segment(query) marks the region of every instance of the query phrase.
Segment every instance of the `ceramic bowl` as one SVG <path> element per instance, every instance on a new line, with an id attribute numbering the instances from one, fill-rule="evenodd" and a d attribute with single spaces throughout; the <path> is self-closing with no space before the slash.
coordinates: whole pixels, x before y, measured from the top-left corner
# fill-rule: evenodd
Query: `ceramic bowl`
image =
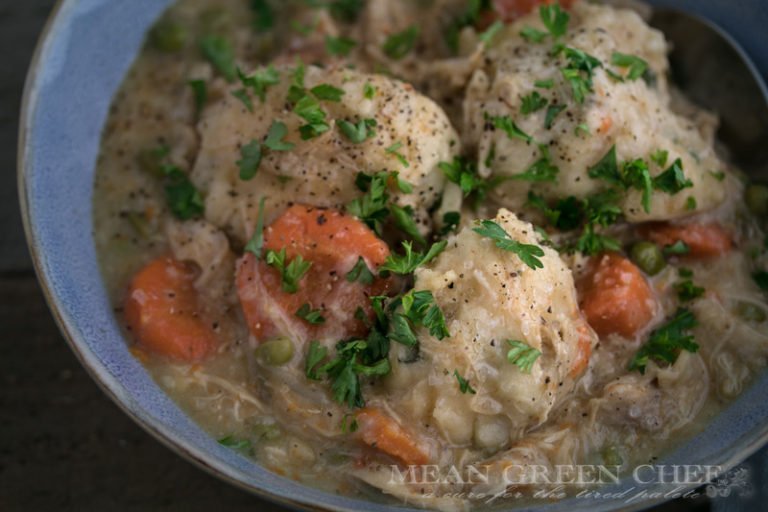
<path id="1" fill-rule="evenodd" d="M 140 49 L 145 32 L 169 4 L 171 0 L 64 0 L 59 4 L 45 30 L 30 69 L 22 113 L 19 149 L 19 185 L 26 235 L 40 281 L 59 326 L 82 363 L 111 398 L 141 426 L 177 452 L 221 478 L 281 504 L 299 508 L 379 511 L 392 510 L 391 506 L 326 493 L 279 476 L 217 443 L 185 415 L 152 380 L 147 372 L 128 351 L 100 277 L 92 234 L 91 203 L 95 165 L 101 133 L 113 95 Z M 669 463 L 731 465 L 745 459 L 768 439 L 768 376 L 764 375 L 700 434 L 665 458 Z M 656 2 L 696 12 L 720 25 L 737 39 L 765 76 L 768 72 L 768 43 L 765 39 L 765 28 L 768 24 L 768 5 L 762 0 L 660 0 Z M 546 510 L 612 510 L 628 507 L 622 500 L 572 500 L 541 505 Z M 636 483 L 622 483 L 609 490 L 620 491 Z M 643 500 L 630 508 L 650 505 L 659 500 Z"/>

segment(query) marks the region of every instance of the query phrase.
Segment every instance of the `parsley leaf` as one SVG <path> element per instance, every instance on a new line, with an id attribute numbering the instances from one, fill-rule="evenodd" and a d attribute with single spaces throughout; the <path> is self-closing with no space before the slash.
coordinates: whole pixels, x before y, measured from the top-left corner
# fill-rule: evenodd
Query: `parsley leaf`
<path id="1" fill-rule="evenodd" d="M 537 111 L 543 108 L 548 105 L 548 100 L 540 95 L 537 91 L 534 91 L 529 94 L 523 97 L 522 98 L 521 114 L 527 115 Z"/>
<path id="2" fill-rule="evenodd" d="M 271 126 L 263 145 L 274 151 L 291 151 L 295 146 L 295 144 L 286 142 L 282 140 L 287 133 L 287 128 L 285 124 L 276 120 Z"/>
<path id="3" fill-rule="evenodd" d="M 539 160 L 535 162 L 523 173 L 511 176 L 511 179 L 538 182 L 553 182 L 557 180 L 557 176 L 560 169 L 551 162 L 549 152 L 547 146 L 541 145 L 540 148 L 542 155 Z"/>
<path id="4" fill-rule="evenodd" d="M 690 310 L 680 308 L 670 321 L 658 329 L 651 333 L 649 340 L 643 345 L 630 362 L 629 371 L 638 370 L 641 374 L 645 373 L 646 367 L 650 359 L 671 364 L 675 363 L 681 350 L 692 352 L 698 351 L 699 346 L 694 341 L 694 337 L 688 332 L 699 324 Z"/>
<path id="5" fill-rule="evenodd" d="M 337 19 L 346 23 L 351 23 L 355 21 L 365 6 L 365 0 L 331 0 L 328 5 L 328 9 L 332 16 Z"/>
<path id="6" fill-rule="evenodd" d="M 337 88 L 329 84 L 321 84 L 313 88 L 309 91 L 319 100 L 336 102 L 340 102 L 345 93 L 344 89 Z"/>
<path id="7" fill-rule="evenodd" d="M 398 151 L 403 147 L 403 143 L 398 141 L 389 147 L 384 150 L 388 154 L 394 155 L 398 160 L 405 168 L 409 168 L 410 165 L 406 158 L 400 153 Z"/>
<path id="8" fill-rule="evenodd" d="M 201 216 L 204 212 L 204 202 L 201 194 L 191 181 L 187 175 L 177 167 L 172 165 L 163 165 L 163 172 L 167 178 L 167 184 L 164 189 L 168 206 L 174 216 L 182 220 L 187 220 Z"/>
<path id="9" fill-rule="evenodd" d="M 508 116 L 490 116 L 487 112 L 485 115 L 487 121 L 491 122 L 494 127 L 505 132 L 509 138 L 513 140 L 516 138 L 527 142 L 529 143 L 533 141 L 532 137 L 519 128 L 513 120 Z"/>
<path id="10" fill-rule="evenodd" d="M 245 75 L 238 67 L 237 75 L 244 87 L 251 88 L 254 94 L 260 99 L 262 103 L 266 101 L 266 91 L 272 86 L 279 84 L 280 80 L 280 73 L 271 65 L 266 68 L 258 70 L 251 76 Z"/>
<path id="11" fill-rule="evenodd" d="M 414 252 L 410 241 L 401 242 L 405 253 L 402 256 L 395 253 L 391 253 L 379 268 L 380 275 L 385 275 L 389 272 L 400 275 L 407 275 L 412 273 L 420 266 L 427 264 L 439 255 L 444 250 L 447 245 L 447 241 L 441 241 L 432 245 L 426 254 L 419 252 Z"/>
<path id="12" fill-rule="evenodd" d="M 458 370 L 454 370 L 454 374 L 459 384 L 460 393 L 464 394 L 468 393 L 473 395 L 476 394 L 476 390 L 471 386 L 468 380 L 464 378 L 459 374 Z"/>
<path id="13" fill-rule="evenodd" d="M 520 35 L 527 41 L 531 43 L 540 43 L 544 41 L 548 34 L 545 32 L 529 26 L 526 26 L 521 30 Z"/>
<path id="14" fill-rule="evenodd" d="M 551 5 L 542 5 L 539 10 L 540 17 L 545 26 L 554 39 L 557 39 L 565 35 L 570 17 L 567 13 L 560 8 L 559 4 L 555 3 Z"/>
<path id="15" fill-rule="evenodd" d="M 448 46 L 454 53 L 458 52 L 459 46 L 459 35 L 463 28 L 472 26 L 476 26 L 482 13 L 490 11 L 492 7 L 490 0 L 468 0 L 466 3 L 467 6 L 464 12 L 450 23 L 445 32 L 445 39 Z"/>
<path id="16" fill-rule="evenodd" d="M 242 88 L 231 92 L 231 95 L 243 103 L 243 104 L 249 112 L 253 112 L 253 103 L 246 89 Z"/>
<path id="17" fill-rule="evenodd" d="M 363 196 L 354 200 L 347 205 L 348 212 L 364 222 L 377 233 L 381 233 L 383 225 L 383 221 L 388 217 L 389 213 L 387 206 L 388 197 L 387 190 L 387 181 L 388 173 L 378 173 L 372 176 L 365 175 L 364 173 L 358 173 L 357 181 L 358 185 L 365 185 L 364 192 L 366 192 Z"/>
<path id="18" fill-rule="evenodd" d="M 758 271 L 753 274 L 753 279 L 760 289 L 764 291 L 768 291 L 768 272 L 764 271 Z"/>
<path id="19" fill-rule="evenodd" d="M 519 368 L 524 373 L 531 373 L 533 365 L 537 359 L 541 356 L 541 352 L 522 341 L 516 340 L 506 340 L 511 347 L 507 354 L 507 360 Z"/>
<path id="20" fill-rule="evenodd" d="M 244 250 L 255 255 L 257 260 L 261 258 L 264 242 L 263 230 L 264 228 L 264 209 L 266 197 L 262 197 L 259 202 L 259 207 L 257 217 L 257 222 L 256 227 L 252 236 L 245 246 Z"/>
<path id="21" fill-rule="evenodd" d="M 191 88 L 193 92 L 193 96 L 194 100 L 196 116 L 199 116 L 202 110 L 207 102 L 208 95 L 207 90 L 207 85 L 205 81 L 197 79 L 188 81 L 188 84 Z"/>
<path id="22" fill-rule="evenodd" d="M 363 284 L 368 285 L 373 284 L 374 276 L 368 267 L 364 259 L 360 255 L 355 265 L 346 275 L 346 280 L 349 282 L 353 282 L 358 281 Z"/>
<path id="23" fill-rule="evenodd" d="M 592 79 L 595 69 L 602 66 L 602 63 L 594 57 L 581 50 L 565 47 L 564 51 L 566 58 L 569 62 L 568 66 L 560 70 L 564 79 L 570 84 L 574 100 L 580 104 L 584 103 L 587 94 L 593 91 L 593 84 Z"/>
<path id="24" fill-rule="evenodd" d="M 561 112 L 567 108 L 566 105 L 561 105 L 553 104 L 548 107 L 546 112 L 545 119 L 545 129 L 551 129 L 555 119 Z"/>
<path id="25" fill-rule="evenodd" d="M 691 279 L 686 279 L 676 283 L 674 287 L 678 295 L 679 300 L 682 302 L 688 302 L 696 299 L 704 295 L 705 289 L 695 285 Z"/>
<path id="26" fill-rule="evenodd" d="M 668 169 L 654 178 L 654 187 L 657 189 L 673 195 L 686 188 L 693 187 L 693 183 L 685 177 L 683 170 L 682 161 L 678 157 Z"/>
<path id="27" fill-rule="evenodd" d="M 310 140 L 331 129 L 326 120 L 326 113 L 321 109 L 318 101 L 310 95 L 305 95 L 294 105 L 294 112 L 308 123 L 300 128 L 300 133 L 303 140 Z"/>
<path id="28" fill-rule="evenodd" d="M 647 164 L 641 159 L 637 159 L 625 163 L 623 168 L 624 180 L 627 186 L 630 186 L 642 191 L 642 204 L 645 212 L 650 214 L 650 209 L 651 195 L 653 191 L 653 182 Z"/>
<path id="29" fill-rule="evenodd" d="M 236 162 L 240 170 L 239 177 L 245 181 L 251 180 L 256 175 L 262 159 L 262 153 L 261 144 L 255 140 L 251 140 L 249 143 L 241 147 L 241 153 L 242 159 Z"/>
<path id="30" fill-rule="evenodd" d="M 274 24 L 274 12 L 268 1 L 269 0 L 251 0 L 251 9 L 254 13 L 253 26 L 256 29 L 262 31 L 268 30 L 272 28 Z"/>
<path id="31" fill-rule="evenodd" d="M 534 82 L 535 87 L 546 89 L 552 89 L 554 86 L 554 80 L 550 79 L 546 79 L 548 80 L 538 80 Z"/>
<path id="32" fill-rule="evenodd" d="M 461 215 L 460 212 L 454 211 L 450 211 L 443 214 L 442 221 L 442 227 L 438 233 L 440 236 L 444 236 L 451 232 L 456 231 L 461 219 Z"/>
<path id="33" fill-rule="evenodd" d="M 277 252 L 271 249 L 267 252 L 265 260 L 267 264 L 277 269 L 281 273 L 282 290 L 292 294 L 297 292 L 299 288 L 299 281 L 301 280 L 312 265 L 312 263 L 305 261 L 301 255 L 297 255 L 290 263 L 286 263 L 286 249 L 284 248 Z"/>
<path id="34" fill-rule="evenodd" d="M 227 436 L 218 440 L 219 444 L 237 451 L 244 452 L 251 450 L 253 444 L 248 440 L 242 439 L 238 439 L 233 436 Z"/>
<path id="35" fill-rule="evenodd" d="M 544 252 L 538 245 L 524 244 L 512 239 L 509 235 L 500 225 L 493 221 L 489 220 L 482 220 L 479 227 L 472 230 L 480 235 L 491 239 L 495 241 L 495 245 L 500 249 L 512 252 L 518 256 L 523 263 L 535 270 L 539 268 L 543 268 L 543 263 L 537 257 L 544 257 Z"/>
<path id="36" fill-rule="evenodd" d="M 233 82 L 237 76 L 234 51 L 229 41 L 222 37 L 213 35 L 209 35 L 202 38 L 200 42 L 201 51 L 205 58 L 209 60 L 216 70 L 229 82 Z"/>
<path id="37" fill-rule="evenodd" d="M 676 242 L 670 245 L 665 246 L 662 250 L 665 255 L 685 255 L 690 252 L 690 248 L 685 242 L 681 240 L 677 240 Z"/>
<path id="38" fill-rule="evenodd" d="M 352 142 L 358 144 L 376 135 L 376 131 L 377 123 L 375 119 L 370 118 L 368 119 L 361 119 L 356 125 L 346 120 L 341 120 L 337 121 L 340 131 Z"/>
<path id="39" fill-rule="evenodd" d="M 310 324 L 315 325 L 323 324 L 325 322 L 325 318 L 322 315 L 320 309 L 312 309 L 311 304 L 305 303 L 296 311 L 295 315 L 300 318 L 306 321 Z"/>
<path id="40" fill-rule="evenodd" d="M 308 378 L 312 380 L 320 380 L 317 367 L 321 361 L 327 357 L 328 349 L 315 340 L 312 340 L 310 344 L 307 356 L 305 362 L 305 373 Z"/>
<path id="41" fill-rule="evenodd" d="M 360 358 L 368 347 L 366 341 L 360 340 L 340 341 L 336 346 L 336 357 L 328 363 L 317 369 L 318 374 L 325 374 L 332 380 L 331 387 L 334 396 L 334 400 L 341 404 L 345 404 L 351 407 L 362 407 L 366 404 L 361 394 L 359 376 L 371 377 L 385 375 L 391 371 L 388 359 L 381 359 L 370 365 L 363 364 Z"/>
<path id="42" fill-rule="evenodd" d="M 477 38 L 487 46 L 491 43 L 495 36 L 504 28 L 505 24 L 501 20 L 497 20 L 489 27 L 482 33 Z"/>
<path id="43" fill-rule="evenodd" d="M 325 43 L 326 51 L 331 55 L 341 56 L 343 57 L 348 56 L 353 49 L 357 46 L 357 42 L 352 39 L 344 37 L 335 37 L 328 35 L 325 39 Z"/>
<path id="44" fill-rule="evenodd" d="M 668 151 L 659 149 L 650 155 L 650 159 L 660 167 L 666 166 L 668 159 Z"/>
<path id="45" fill-rule="evenodd" d="M 395 204 L 391 204 L 390 209 L 395 225 L 406 234 L 418 242 L 422 244 L 426 243 L 426 240 L 420 232 L 414 218 L 414 213 L 412 207 L 409 206 L 401 207 Z"/>
<path id="46" fill-rule="evenodd" d="M 453 162 L 441 162 L 437 165 L 449 181 L 458 185 L 466 198 L 474 193 L 474 205 L 476 206 L 483 202 L 489 190 L 501 183 L 505 178 L 498 177 L 490 180 L 484 180 L 478 175 L 477 164 L 474 162 L 462 157 L 454 157 Z M 493 162 L 486 162 L 486 165 Z"/>
<path id="47" fill-rule="evenodd" d="M 373 99 L 376 94 L 376 88 L 369 82 L 367 82 L 364 86 L 364 97 L 369 100 Z"/>
<path id="48" fill-rule="evenodd" d="M 385 42 L 382 48 L 385 55 L 394 60 L 399 60 L 403 58 L 412 51 L 420 34 L 420 30 L 416 25 L 412 25 L 401 32 L 389 36 Z"/>
<path id="49" fill-rule="evenodd" d="M 441 340 L 449 336 L 443 312 L 437 304 L 431 292 L 427 290 L 421 290 L 419 291 L 411 290 L 401 298 L 401 303 L 405 316 L 416 325 L 420 325 L 427 329 L 431 335 Z"/>
<path id="50" fill-rule="evenodd" d="M 616 66 L 629 69 L 626 78 L 630 80 L 636 80 L 639 78 L 643 77 L 648 69 L 648 63 L 641 58 L 633 55 L 629 55 L 617 52 L 613 52 L 611 60 L 611 63 Z"/>

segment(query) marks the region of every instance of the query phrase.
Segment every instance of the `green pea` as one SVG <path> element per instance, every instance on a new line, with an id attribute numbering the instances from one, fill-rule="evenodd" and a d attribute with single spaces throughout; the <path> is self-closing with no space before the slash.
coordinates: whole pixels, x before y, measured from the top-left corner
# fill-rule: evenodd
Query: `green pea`
<path id="1" fill-rule="evenodd" d="M 609 466 L 622 466 L 624 462 L 620 449 L 615 445 L 610 445 L 604 449 L 602 455 L 604 463 Z"/>
<path id="2" fill-rule="evenodd" d="M 187 40 L 187 32 L 185 28 L 178 23 L 168 20 L 160 20 L 152 29 L 150 33 L 150 40 L 152 45 L 157 49 L 161 51 L 170 53 L 177 52 L 183 49 Z"/>
<path id="3" fill-rule="evenodd" d="M 757 215 L 764 215 L 768 214 L 768 185 L 752 184 L 747 187 L 745 193 L 745 201 L 750 211 Z"/>
<path id="4" fill-rule="evenodd" d="M 285 337 L 280 337 L 268 341 L 262 344 L 258 350 L 260 356 L 265 363 L 270 366 L 280 366 L 287 363 L 293 358 L 294 348 L 292 341 Z"/>
<path id="5" fill-rule="evenodd" d="M 641 270 L 650 276 L 658 274 L 666 266 L 666 262 L 660 248 L 655 243 L 644 241 L 636 243 L 632 248 L 630 255 L 632 260 L 639 266 Z"/>
<path id="6" fill-rule="evenodd" d="M 764 309 L 751 302 L 741 301 L 736 304 L 735 313 L 743 319 L 750 322 L 759 323 L 766 321 L 767 316 Z"/>

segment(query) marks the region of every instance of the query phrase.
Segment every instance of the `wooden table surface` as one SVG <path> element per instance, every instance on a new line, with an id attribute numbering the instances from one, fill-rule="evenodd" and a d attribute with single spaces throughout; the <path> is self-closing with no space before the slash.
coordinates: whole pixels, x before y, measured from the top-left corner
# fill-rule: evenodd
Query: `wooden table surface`
<path id="1" fill-rule="evenodd" d="M 17 121 L 24 78 L 36 39 L 55 0 L 3 0 L 0 4 L 0 46 L 4 54 L 0 64 L 0 231 L 0 511 L 74 510 L 115 511 L 152 510 L 180 511 L 241 510 L 280 510 L 199 470 L 157 442 L 125 416 L 98 388 L 78 363 L 62 338 L 44 302 L 29 261 L 19 217 L 15 178 Z M 694 502 L 668 504 L 658 510 L 710 510 L 707 499 Z"/>

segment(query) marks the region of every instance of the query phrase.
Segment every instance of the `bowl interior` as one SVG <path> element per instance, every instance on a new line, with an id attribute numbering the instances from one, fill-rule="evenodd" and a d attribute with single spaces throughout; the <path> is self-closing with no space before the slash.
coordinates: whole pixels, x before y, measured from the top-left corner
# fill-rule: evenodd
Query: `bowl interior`
<path id="1" fill-rule="evenodd" d="M 108 394 L 146 429 L 174 449 L 219 476 L 283 504 L 343 510 L 387 510 L 387 506 L 334 495 L 313 489 L 276 475 L 219 444 L 196 425 L 160 390 L 137 360 L 127 350 L 100 277 L 92 235 L 91 208 L 92 185 L 102 129 L 113 96 L 141 46 L 144 32 L 171 2 L 167 0 L 64 0 L 41 41 L 27 84 L 20 141 L 20 189 L 25 228 L 39 277 L 55 316 L 76 354 Z M 762 445 L 768 434 L 768 374 L 764 376 L 710 424 L 705 431 L 665 458 L 672 463 L 699 464 L 734 464 Z M 739 35 L 765 75 L 768 65 L 768 47 L 762 46 L 763 27 L 768 25 L 768 7 L 758 0 L 741 2 L 689 0 L 660 0 L 654 3 L 690 8 L 721 23 L 728 30 Z M 568 500 L 543 507 L 550 510 L 605 510 L 623 507 L 622 501 Z M 616 492 L 638 484 L 627 482 L 602 490 Z"/>

